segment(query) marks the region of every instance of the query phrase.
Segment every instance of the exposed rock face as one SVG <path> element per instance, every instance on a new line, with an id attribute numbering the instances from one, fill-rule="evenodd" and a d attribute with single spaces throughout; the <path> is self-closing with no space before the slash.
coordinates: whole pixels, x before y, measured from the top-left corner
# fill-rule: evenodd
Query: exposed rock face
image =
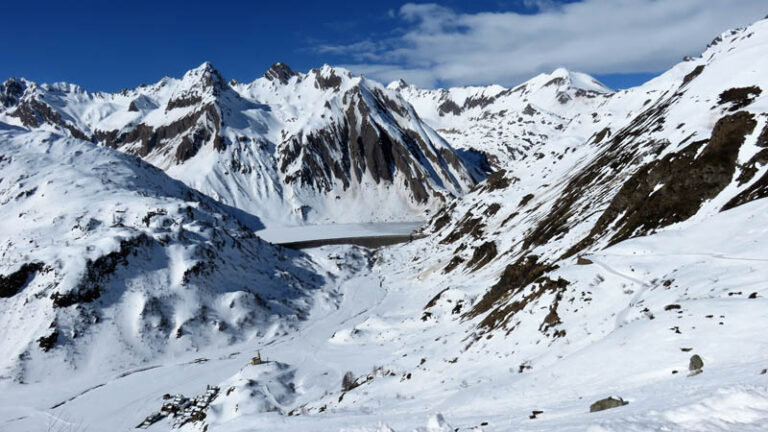
<path id="1" fill-rule="evenodd" d="M 628 404 L 629 403 L 620 398 L 608 397 L 609 398 L 602 399 L 590 405 L 590 412 L 597 412 L 609 409 L 620 407 Z"/>
<path id="2" fill-rule="evenodd" d="M 15 295 L 24 288 L 30 278 L 43 269 L 42 263 L 36 262 L 31 263 L 25 263 L 16 271 L 7 275 L 0 275 L 0 298 L 5 297 L 10 297 Z"/>
<path id="3" fill-rule="evenodd" d="M 8 108 L 17 104 L 23 95 L 27 85 L 21 80 L 13 78 L 9 78 L 6 82 L 0 84 L 0 105 L 6 108 Z"/>
<path id="4" fill-rule="evenodd" d="M 264 77 L 271 81 L 276 81 L 282 84 L 287 84 L 290 78 L 297 75 L 289 66 L 283 63 L 278 62 L 274 64 L 265 72 Z"/>
<path id="5" fill-rule="evenodd" d="M 613 243 L 688 219 L 698 211 L 704 201 L 713 198 L 729 184 L 736 170 L 736 159 L 747 134 L 751 133 L 757 124 L 752 115 L 744 111 L 721 118 L 715 125 L 710 140 L 692 143 L 679 152 L 673 153 L 642 167 L 626 182 L 593 228 L 591 236 L 595 237 L 606 231 L 609 224 L 618 229 L 611 239 Z"/>

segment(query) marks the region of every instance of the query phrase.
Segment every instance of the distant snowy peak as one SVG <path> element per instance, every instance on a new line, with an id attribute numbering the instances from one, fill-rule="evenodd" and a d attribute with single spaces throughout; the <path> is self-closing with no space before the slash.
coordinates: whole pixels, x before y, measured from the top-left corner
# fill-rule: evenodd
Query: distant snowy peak
<path id="1" fill-rule="evenodd" d="M 547 87 L 552 87 L 582 90 L 587 92 L 602 93 L 612 93 L 612 90 L 593 77 L 587 74 L 568 70 L 564 68 L 559 68 L 549 74 L 541 74 L 514 89 L 515 90 L 523 86 L 530 91 L 535 91 Z"/>
<path id="2" fill-rule="evenodd" d="M 231 89 L 218 70 L 216 70 L 210 62 L 205 62 L 200 66 L 187 72 L 184 76 L 173 93 L 165 109 L 170 110 L 174 108 L 185 107 L 201 104 L 207 99 L 210 101 L 220 96 L 225 92 Z"/>
<path id="3" fill-rule="evenodd" d="M 429 110 L 430 101 L 439 116 L 453 115 L 460 116 L 466 113 L 476 113 L 488 109 L 495 110 L 507 109 L 512 105 L 524 107 L 530 102 L 552 111 L 558 111 L 558 105 L 567 105 L 574 99 L 588 99 L 611 94 L 612 90 L 589 75 L 583 73 L 570 71 L 564 68 L 559 68 L 549 74 L 541 74 L 526 82 L 509 89 L 498 85 L 457 87 L 446 89 L 421 89 L 402 80 L 394 81 L 387 86 L 388 89 L 401 93 L 407 100 L 415 105 L 420 113 Z"/>

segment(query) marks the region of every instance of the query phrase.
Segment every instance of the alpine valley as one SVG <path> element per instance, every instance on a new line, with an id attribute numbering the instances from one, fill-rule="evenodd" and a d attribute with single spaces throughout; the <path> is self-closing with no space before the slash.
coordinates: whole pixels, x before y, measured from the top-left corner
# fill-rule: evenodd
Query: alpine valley
<path id="1" fill-rule="evenodd" d="M 519 431 L 765 431 L 768 421 L 768 19 L 717 36 L 699 57 L 688 58 L 642 86 L 614 92 L 589 75 L 560 68 L 508 89 L 500 86 L 422 89 L 401 80 L 385 85 L 330 65 L 300 73 L 279 62 L 251 83 L 230 82 L 208 62 L 179 77 L 114 93 L 91 93 L 71 83 L 41 84 L 14 77 L 0 84 L 0 429 L 4 431 L 323 431 L 396 432 Z M 369 249 L 344 238 L 398 239 L 403 242 Z M 296 247 L 295 240 L 328 240 L 319 247 Z"/>

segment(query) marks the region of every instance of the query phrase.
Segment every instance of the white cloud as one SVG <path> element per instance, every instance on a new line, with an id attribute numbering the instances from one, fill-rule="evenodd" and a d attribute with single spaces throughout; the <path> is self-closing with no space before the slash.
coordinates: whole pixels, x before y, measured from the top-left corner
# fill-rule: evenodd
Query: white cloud
<path id="1" fill-rule="evenodd" d="M 529 6 L 536 7 L 540 13 L 532 15 L 512 13 L 486 13 L 464 14 L 436 4 L 406 4 L 399 9 L 398 16 L 405 28 L 401 36 L 377 42 L 368 41 L 346 46 L 323 47 L 326 51 L 349 56 L 351 69 L 385 81 L 401 77 L 418 85 L 431 86 L 437 83 L 452 85 L 499 83 L 507 85 L 515 84 L 541 72 L 546 72 L 561 66 L 594 74 L 657 72 L 667 69 L 686 55 L 699 55 L 709 41 L 725 30 L 748 24 L 762 18 L 768 11 L 765 0 L 586 0 L 559 6 L 550 0 L 527 0 Z"/>

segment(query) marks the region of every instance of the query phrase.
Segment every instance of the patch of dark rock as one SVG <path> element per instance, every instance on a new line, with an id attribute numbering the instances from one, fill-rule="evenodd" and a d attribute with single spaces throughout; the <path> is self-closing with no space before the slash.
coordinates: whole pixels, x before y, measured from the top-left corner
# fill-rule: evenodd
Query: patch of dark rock
<path id="1" fill-rule="evenodd" d="M 493 216 L 500 210 L 501 206 L 499 203 L 492 203 L 492 204 L 488 206 L 484 212 L 484 215 L 488 217 L 492 217 Z"/>
<path id="2" fill-rule="evenodd" d="M 556 282 L 549 279 L 549 283 L 556 283 L 556 292 L 554 301 L 550 306 L 548 314 L 545 317 L 539 328 L 540 331 L 545 334 L 551 329 L 561 324 L 562 322 L 557 311 L 563 295 L 563 291 L 568 283 L 564 279 L 560 279 Z M 566 332 L 563 328 L 555 331 L 552 336 L 555 338 L 566 336 Z"/>
<path id="3" fill-rule="evenodd" d="M 462 300 L 458 300 L 455 305 L 451 312 L 451 313 L 455 315 L 460 314 L 463 306 L 463 302 Z"/>
<path id="4" fill-rule="evenodd" d="M 485 266 L 496 257 L 498 253 L 495 242 L 492 241 L 484 243 L 475 249 L 471 258 L 467 263 L 467 267 L 475 271 Z"/>
<path id="5" fill-rule="evenodd" d="M 454 256 L 444 269 L 444 273 L 450 273 L 465 261 L 462 257 L 458 256 Z"/>
<path id="6" fill-rule="evenodd" d="M 90 141 L 90 137 L 69 123 L 64 121 L 61 117 L 60 113 L 56 111 L 49 105 L 36 99 L 31 99 L 20 102 L 15 110 L 8 115 L 19 118 L 23 125 L 32 128 L 36 128 L 45 123 L 61 127 L 69 131 L 73 137 L 83 140 Z"/>
<path id="7" fill-rule="evenodd" d="M 453 231 L 448 234 L 440 243 L 443 244 L 448 244 L 453 243 L 467 235 L 471 235 L 475 238 L 481 238 L 485 225 L 483 222 L 483 218 L 479 217 L 471 217 L 473 216 L 471 212 L 467 212 L 463 218 L 457 223 Z"/>
<path id="8" fill-rule="evenodd" d="M 274 64 L 265 72 L 264 77 L 271 81 L 277 81 L 283 85 L 287 84 L 291 77 L 295 76 L 296 74 L 289 66 L 283 63 L 278 62 Z"/>
<path id="9" fill-rule="evenodd" d="M 23 95 L 26 88 L 26 86 L 23 81 L 15 78 L 11 78 L 0 84 L 0 105 L 6 108 L 9 108 L 17 104 Z"/>
<path id="10" fill-rule="evenodd" d="M 489 175 L 485 182 L 486 190 L 491 191 L 505 189 L 511 184 L 511 180 L 506 177 L 506 170 L 499 170 Z"/>
<path id="11" fill-rule="evenodd" d="M 530 194 L 526 194 L 521 200 L 519 204 L 519 207 L 522 207 L 529 203 L 534 197 L 534 195 L 529 193 Z"/>
<path id="12" fill-rule="evenodd" d="M 739 187 L 751 181 L 761 166 L 768 164 L 768 147 L 757 152 L 744 164 L 740 166 L 741 172 L 737 180 Z"/>
<path id="13" fill-rule="evenodd" d="M 698 76 L 704 71 L 705 67 L 705 65 L 700 65 L 695 68 L 688 74 L 684 77 L 682 84 L 682 86 L 685 86 Z"/>
<path id="14" fill-rule="evenodd" d="M 758 297 L 758 293 L 756 292 L 751 293 L 748 297 L 750 299 L 756 299 Z"/>
<path id="15" fill-rule="evenodd" d="M 41 337 L 36 341 L 43 352 L 47 352 L 53 348 L 58 340 L 59 336 L 58 330 L 54 330 L 52 333 L 47 336 Z"/>
<path id="16" fill-rule="evenodd" d="M 142 222 L 148 227 L 150 223 L 152 218 L 156 216 L 163 216 L 167 214 L 165 210 L 163 209 L 158 209 L 160 210 L 150 211 L 142 218 Z"/>
<path id="17" fill-rule="evenodd" d="M 522 112 L 522 114 L 529 116 L 532 116 L 538 112 L 538 111 L 529 104 L 528 103 Z"/>
<path id="18" fill-rule="evenodd" d="M 193 277 L 199 277 L 202 275 L 211 275 L 216 267 L 215 263 L 211 261 L 202 261 L 197 261 L 194 265 L 186 269 L 184 272 L 182 280 L 182 284 L 185 285 L 192 281 Z"/>
<path id="19" fill-rule="evenodd" d="M 191 96 L 181 97 L 169 100 L 166 107 L 166 111 L 172 110 L 176 108 L 183 108 L 197 105 L 202 103 L 202 98 L 197 95 L 189 95 Z"/>
<path id="20" fill-rule="evenodd" d="M 0 298 L 6 298 L 11 297 L 22 291 L 32 279 L 36 273 L 41 271 L 45 266 L 39 262 L 23 263 L 18 270 L 7 275 L 0 275 Z"/>
<path id="21" fill-rule="evenodd" d="M 681 309 L 681 306 L 678 304 L 668 304 L 670 305 L 666 305 L 664 308 L 665 311 L 677 310 Z"/>
<path id="22" fill-rule="evenodd" d="M 342 78 L 334 73 L 336 72 L 332 70 L 328 77 L 324 77 L 319 71 L 315 71 L 316 81 L 317 85 L 320 89 L 325 90 L 333 89 L 338 91 L 340 88 L 342 82 Z"/>
<path id="23" fill-rule="evenodd" d="M 728 111 L 736 111 L 749 105 L 754 102 L 755 98 L 761 94 L 762 90 L 757 86 L 751 86 L 749 87 L 733 88 L 726 90 L 719 95 L 719 100 L 718 104 L 722 105 L 725 104 L 731 104 Z"/>
<path id="24" fill-rule="evenodd" d="M 533 410 L 531 414 L 529 415 L 529 419 L 535 419 L 539 416 L 537 415 L 543 414 L 544 411 L 540 410 Z"/>
<path id="25" fill-rule="evenodd" d="M 584 256 L 579 255 L 577 258 L 577 260 L 576 264 L 579 265 L 590 265 L 595 263 L 593 261 L 583 257 Z"/>
<path id="26" fill-rule="evenodd" d="M 15 200 L 19 200 L 25 198 L 27 198 L 33 195 L 34 195 L 37 190 L 37 187 L 33 187 L 33 188 L 23 191 L 16 195 Z"/>
<path id="27" fill-rule="evenodd" d="M 518 212 L 513 212 L 506 218 L 501 222 L 500 226 L 502 227 L 504 226 L 511 220 L 519 214 Z"/>
<path id="28" fill-rule="evenodd" d="M 603 141 L 606 137 L 610 137 L 610 132 L 611 134 L 610 128 L 606 127 L 596 134 L 594 138 L 593 143 L 597 144 Z"/>
<path id="29" fill-rule="evenodd" d="M 497 283 L 492 286 L 472 309 L 465 313 L 465 317 L 472 318 L 488 313 L 480 322 L 479 327 L 489 329 L 499 328 L 509 321 L 515 314 L 548 292 L 558 292 L 564 290 L 569 282 L 563 279 L 553 280 L 544 276 L 548 272 L 555 270 L 557 266 L 544 262 L 539 262 L 537 256 L 531 255 L 520 259 L 506 267 Z M 530 293 L 517 298 L 526 287 L 535 283 L 536 285 Z"/>
<path id="30" fill-rule="evenodd" d="M 595 402 L 590 407 L 590 412 L 597 412 L 609 409 L 620 407 L 629 404 L 621 398 L 608 397 Z"/>
<path id="31" fill-rule="evenodd" d="M 425 310 L 435 306 L 442 295 L 444 293 L 449 289 L 445 288 L 436 295 L 425 305 L 423 309 Z"/>
<path id="32" fill-rule="evenodd" d="M 768 197 L 768 171 L 766 173 L 744 190 L 730 200 L 722 207 L 721 211 L 725 211 L 756 200 L 766 198 Z"/>
<path id="33" fill-rule="evenodd" d="M 438 107 L 438 112 L 441 117 L 447 114 L 460 115 L 461 113 L 461 107 L 452 100 L 450 99 L 445 99 Z"/>
<path id="34" fill-rule="evenodd" d="M 478 107 L 482 109 L 493 103 L 496 99 L 495 97 L 481 96 L 471 96 L 464 101 L 463 108 L 466 109 L 472 109 Z"/>

